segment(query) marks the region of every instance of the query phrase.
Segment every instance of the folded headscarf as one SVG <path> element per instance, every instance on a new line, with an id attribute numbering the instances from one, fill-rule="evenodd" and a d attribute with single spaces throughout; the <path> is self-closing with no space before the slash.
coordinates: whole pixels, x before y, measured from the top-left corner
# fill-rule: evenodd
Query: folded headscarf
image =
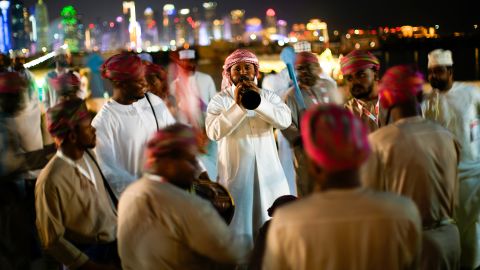
<path id="1" fill-rule="evenodd" d="M 415 97 L 423 90 L 424 76 L 417 70 L 411 66 L 403 65 L 399 65 L 388 69 L 382 78 L 379 85 L 379 96 L 380 104 L 385 108 L 389 108 L 395 105 L 406 101 Z"/>
<path id="2" fill-rule="evenodd" d="M 341 70 L 344 75 L 352 74 L 364 69 L 372 68 L 379 71 L 380 66 L 380 62 L 374 55 L 367 51 L 359 50 L 354 50 L 348 54 L 340 59 Z"/>
<path id="3" fill-rule="evenodd" d="M 319 62 L 317 56 L 314 54 L 313 53 L 304 51 L 297 54 L 296 53 L 295 66 L 306 64 L 309 63 L 314 63 L 319 64 Z"/>
<path id="4" fill-rule="evenodd" d="M 367 137 L 368 131 L 360 119 L 355 116 L 348 110 L 333 104 L 316 106 L 308 110 L 301 119 L 301 134 L 305 150 L 307 154 L 318 166 L 327 171 L 337 171 L 358 168 L 367 158 L 370 152 L 370 148 Z"/>
<path id="5" fill-rule="evenodd" d="M 61 102 L 50 108 L 47 112 L 47 118 L 48 130 L 52 136 L 62 140 L 66 137 L 69 132 L 73 130 L 78 123 L 82 120 L 88 117 L 89 114 L 86 105 L 84 101 L 80 99 L 70 99 Z"/>
<path id="6" fill-rule="evenodd" d="M 223 66 L 222 79 L 222 91 L 231 85 L 231 78 L 229 70 L 233 65 L 243 62 L 249 63 L 254 65 L 256 74 L 254 75 L 259 77 L 259 63 L 258 59 L 255 54 L 247 50 L 243 49 L 237 49 L 227 57 Z"/>
<path id="7" fill-rule="evenodd" d="M 72 72 L 68 72 L 66 73 L 61 75 L 55 78 L 50 79 L 53 87 L 57 93 L 61 96 L 65 96 L 74 95 L 79 91 L 80 85 L 80 80 L 77 75 L 76 75 Z"/>
<path id="8" fill-rule="evenodd" d="M 161 80 L 166 80 L 167 75 L 165 70 L 162 66 L 152 63 L 148 62 L 144 62 L 145 68 L 145 74 L 146 76 L 151 75 L 155 75 L 160 76 Z"/>
<path id="9" fill-rule="evenodd" d="M 145 67 L 141 59 L 137 56 L 133 54 L 127 53 L 122 53 L 113 56 L 106 60 L 102 65 L 100 69 L 102 77 L 109 80 L 118 82 L 122 81 L 131 80 L 139 80 L 144 77 L 145 71 Z"/>
<path id="10" fill-rule="evenodd" d="M 26 89 L 27 85 L 26 81 L 25 80 L 19 73 L 15 72 L 2 72 L 4 73 L 0 73 L 0 94 L 17 94 Z"/>
<path id="11" fill-rule="evenodd" d="M 147 144 L 146 152 L 146 156 L 145 169 L 147 170 L 152 169 L 156 162 L 157 162 L 157 158 L 163 156 L 167 155 L 183 150 L 189 150 L 198 151 L 197 141 L 196 134 L 192 128 L 183 124 L 177 123 L 166 127 L 160 130 L 154 134 Z"/>

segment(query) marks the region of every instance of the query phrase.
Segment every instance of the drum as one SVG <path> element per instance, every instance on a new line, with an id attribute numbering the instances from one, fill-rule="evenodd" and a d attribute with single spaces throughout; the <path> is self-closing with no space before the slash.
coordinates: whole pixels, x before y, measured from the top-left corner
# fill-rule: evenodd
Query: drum
<path id="1" fill-rule="evenodd" d="M 198 179 L 193 182 L 193 192 L 197 195 L 209 201 L 214 207 L 227 224 L 230 224 L 234 214 L 235 207 L 233 199 L 231 195 L 227 189 L 219 183 L 213 182 L 207 179 Z"/>

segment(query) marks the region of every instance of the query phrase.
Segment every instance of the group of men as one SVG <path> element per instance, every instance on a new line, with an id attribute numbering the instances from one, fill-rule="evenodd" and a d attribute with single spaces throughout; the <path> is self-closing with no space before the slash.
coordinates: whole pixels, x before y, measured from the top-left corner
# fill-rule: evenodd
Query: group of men
<path id="1" fill-rule="evenodd" d="M 480 174 L 478 163 L 478 90 L 453 82 L 453 61 L 450 51 L 436 50 L 429 54 L 428 78 L 434 90 L 423 99 L 424 77 L 412 66 L 396 66 L 387 70 L 381 80 L 379 60 L 370 52 L 354 50 L 340 60 L 346 87 L 353 97 L 343 106 L 334 105 L 336 85 L 320 77 L 321 69 L 317 57 L 311 52 L 298 53 L 295 65 L 301 93 L 307 108 L 302 109 L 291 88 L 283 99 L 274 92 L 258 87 L 259 63 L 254 53 L 240 48 L 226 58 L 223 68 L 222 90 L 217 93 L 211 77 L 196 70 L 194 50 L 179 51 L 179 74 L 168 91 L 161 84 L 166 83 L 162 68 L 131 53 L 114 55 L 103 63 L 100 74 L 113 85 L 113 96 L 92 119 L 83 100 L 74 95 L 79 83 L 71 73 L 55 80 L 63 96 L 47 110 L 48 130 L 55 140 L 57 151 L 38 177 L 35 189 L 36 226 L 43 249 L 58 262 L 71 269 L 209 269 L 223 267 L 246 266 L 257 234 L 268 218 L 268 210 L 277 198 L 291 194 L 278 154 L 274 130 L 281 130 L 293 148 L 297 178 L 296 186 L 300 199 L 276 210 L 268 229 L 262 269 L 403 269 L 407 268 L 438 269 L 475 268 L 478 264 L 477 235 L 479 186 L 476 181 Z M 210 203 L 192 193 L 192 184 L 201 174 L 211 177 L 229 190 L 236 207 L 232 222 L 228 226 Z M 27 85 L 15 73 L 0 73 L 0 99 L 16 97 Z M 240 99 L 247 88 L 260 96 L 258 108 L 247 110 Z M 17 154 L 2 150 L 1 180 L 17 170 L 8 166 Z M 17 108 L 9 108 L 10 102 L 1 102 L 1 112 L 13 115 Z M 2 133 L 1 138 L 12 144 L 12 135 Z M 217 159 L 213 141 L 218 142 L 218 162 L 211 162 Z"/>

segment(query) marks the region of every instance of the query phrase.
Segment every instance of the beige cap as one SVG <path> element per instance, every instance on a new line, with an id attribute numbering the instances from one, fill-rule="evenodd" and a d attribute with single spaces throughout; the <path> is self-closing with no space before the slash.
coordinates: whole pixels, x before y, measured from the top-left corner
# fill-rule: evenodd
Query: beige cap
<path id="1" fill-rule="evenodd" d="M 179 59 L 183 60 L 184 59 L 195 59 L 195 51 L 193 50 L 183 50 L 179 51 Z"/>
<path id="2" fill-rule="evenodd" d="M 452 54 L 450 50 L 437 49 L 432 51 L 428 54 L 428 68 L 436 66 L 451 66 L 453 65 Z"/>

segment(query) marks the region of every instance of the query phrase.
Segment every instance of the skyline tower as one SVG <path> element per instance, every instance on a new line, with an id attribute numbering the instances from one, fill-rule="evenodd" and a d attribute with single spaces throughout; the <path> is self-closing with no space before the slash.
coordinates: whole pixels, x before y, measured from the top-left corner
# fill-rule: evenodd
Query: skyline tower
<path id="1" fill-rule="evenodd" d="M 37 35 L 36 33 L 37 39 L 37 50 L 43 50 L 41 49 L 46 47 L 47 51 L 51 44 L 49 41 L 49 23 L 47 7 L 43 0 L 38 0 L 37 4 L 35 6 L 35 16 Z"/>

